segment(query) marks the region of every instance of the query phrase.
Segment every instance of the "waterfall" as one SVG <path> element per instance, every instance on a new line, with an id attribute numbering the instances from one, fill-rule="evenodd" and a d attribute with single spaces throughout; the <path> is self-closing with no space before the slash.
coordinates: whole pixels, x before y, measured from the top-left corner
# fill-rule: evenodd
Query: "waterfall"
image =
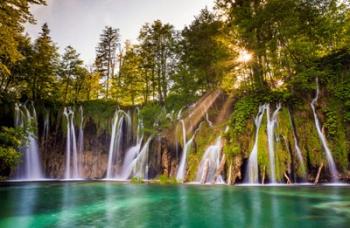
<path id="1" fill-rule="evenodd" d="M 216 173 L 220 165 L 220 161 L 221 153 L 222 146 L 221 137 L 218 137 L 214 145 L 209 146 L 206 150 L 199 165 L 198 171 L 197 172 L 196 181 L 202 183 L 215 183 L 213 182 L 220 183 L 224 183 L 222 176 L 220 175 L 216 181 L 215 177 Z"/>
<path id="2" fill-rule="evenodd" d="M 44 176 L 40 159 L 40 155 L 38 143 L 38 139 L 37 132 L 38 130 L 37 117 L 34 105 L 31 105 L 32 109 L 31 111 L 25 106 L 27 105 L 15 104 L 15 126 L 19 127 L 24 129 L 27 139 L 27 144 L 23 146 L 20 150 L 22 153 L 23 162 L 20 163 L 16 169 L 15 175 L 15 179 L 35 180 L 44 178 Z"/>
<path id="3" fill-rule="evenodd" d="M 80 117 L 79 131 L 78 146 L 78 151 L 80 156 L 81 156 L 84 150 L 84 136 L 83 125 L 84 117 L 83 110 L 82 106 L 79 107 Z"/>
<path id="4" fill-rule="evenodd" d="M 130 147 L 126 154 L 123 162 L 123 166 L 121 174 L 118 179 L 125 180 L 127 180 L 132 174 L 134 163 L 133 161 L 136 159 L 140 151 L 142 142 L 142 138 L 135 146 Z"/>
<path id="5" fill-rule="evenodd" d="M 136 145 L 133 146 L 128 149 L 125 155 L 124 159 L 123 164 L 120 175 L 118 175 L 118 179 L 125 180 L 127 180 L 132 174 L 135 162 L 133 161 L 138 158 L 137 157 L 141 149 L 141 147 L 143 139 L 143 122 L 141 118 L 138 118 L 137 132 L 137 136 Z"/>
<path id="6" fill-rule="evenodd" d="M 64 110 L 64 114 L 66 118 L 67 125 L 66 126 L 67 130 L 66 141 L 66 153 L 65 174 L 65 179 L 77 179 L 81 178 L 79 170 L 78 156 L 76 138 L 74 123 L 74 114 L 73 110 L 69 107 L 65 107 Z"/>
<path id="7" fill-rule="evenodd" d="M 302 154 L 301 150 L 298 143 L 298 139 L 296 134 L 295 129 L 294 123 L 293 123 L 291 114 L 288 108 L 289 118 L 292 130 L 294 142 L 294 148 L 296 152 L 297 157 L 299 161 L 299 164 L 302 170 L 304 176 L 305 175 L 306 177 L 306 170 Z"/>
<path id="8" fill-rule="evenodd" d="M 319 92 L 319 87 L 318 78 L 316 78 L 316 87 L 317 85 L 316 95 L 314 99 L 313 99 L 311 103 L 311 107 L 313 112 L 315 123 L 316 129 L 324 150 L 326 157 L 330 173 L 332 177 L 332 181 L 335 182 L 339 181 L 338 180 L 338 172 L 333 158 L 332 153 L 328 146 L 326 138 L 321 129 L 321 125 L 316 112 L 316 108 L 315 106 L 317 103 L 319 96 L 320 90 Z"/>
<path id="9" fill-rule="evenodd" d="M 132 176 L 145 179 L 149 179 L 148 172 L 149 149 L 149 146 L 152 139 L 152 137 L 149 137 L 145 144 L 143 146 L 139 153 L 132 163 Z"/>
<path id="10" fill-rule="evenodd" d="M 47 138 L 48 140 L 49 130 L 49 113 L 48 110 L 45 114 L 45 116 L 43 128 L 43 138 L 46 144 L 46 142 Z"/>
<path id="11" fill-rule="evenodd" d="M 179 181 L 184 181 L 186 169 L 186 164 L 187 156 L 188 152 L 190 149 L 196 133 L 193 134 L 193 135 L 189 141 L 187 141 L 186 136 L 186 129 L 185 124 L 183 120 L 181 120 L 183 136 L 183 149 L 179 167 L 177 172 L 176 179 Z"/>
<path id="12" fill-rule="evenodd" d="M 83 161 L 84 143 L 84 131 L 83 126 L 84 118 L 83 107 L 81 106 L 79 107 L 80 119 L 79 127 L 78 144 L 78 154 L 79 168 L 80 168 L 79 172 L 82 173 L 83 173 Z"/>
<path id="13" fill-rule="evenodd" d="M 275 129 L 277 122 L 278 112 L 279 112 L 281 108 L 281 104 L 279 103 L 276 108 L 271 117 L 270 105 L 268 104 L 266 109 L 267 115 L 267 125 L 268 145 L 269 156 L 270 174 L 270 183 L 276 183 L 276 179 L 275 160 L 275 153 L 274 149 L 275 143 Z"/>
<path id="14" fill-rule="evenodd" d="M 119 160 L 121 159 L 123 142 L 123 137 L 127 139 L 127 142 L 129 138 L 130 140 L 130 135 L 132 131 L 131 124 L 131 118 L 128 114 L 121 110 L 116 110 L 113 120 L 112 127 L 111 139 L 109 148 L 109 152 L 107 168 L 106 177 L 107 179 L 111 179 L 115 178 L 118 173 L 117 171 L 118 161 Z M 124 123 L 126 126 L 126 138 L 123 134 L 123 129 Z"/>
<path id="15" fill-rule="evenodd" d="M 266 107 L 266 105 L 261 105 L 260 104 L 258 113 L 254 120 L 255 125 L 256 129 L 255 134 L 255 138 L 254 145 L 249 157 L 247 167 L 245 182 L 251 184 L 257 184 L 258 182 L 258 150 L 259 132 L 263 117 Z"/>

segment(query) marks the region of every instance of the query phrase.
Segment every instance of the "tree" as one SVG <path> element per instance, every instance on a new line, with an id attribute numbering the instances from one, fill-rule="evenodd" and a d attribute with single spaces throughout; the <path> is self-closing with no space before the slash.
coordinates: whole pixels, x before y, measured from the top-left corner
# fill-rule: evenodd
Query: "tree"
<path id="1" fill-rule="evenodd" d="M 202 93 L 209 89 L 213 88 L 219 84 L 224 74 L 224 68 L 222 63 L 227 57 L 227 47 L 222 44 L 219 40 L 219 37 L 222 36 L 222 31 L 223 23 L 216 18 L 215 15 L 206 8 L 201 11 L 199 16 L 194 20 L 190 26 L 184 28 L 181 34 L 182 35 L 182 39 L 180 43 L 179 51 L 181 56 L 182 71 L 179 72 L 177 83 L 179 83 L 178 87 L 187 88 L 189 83 L 191 85 L 192 93 L 196 93 L 200 89 Z"/>
<path id="2" fill-rule="evenodd" d="M 35 102 L 37 100 L 53 98 L 57 91 L 57 76 L 57 72 L 59 64 L 59 56 L 56 45 L 53 42 L 49 34 L 50 31 L 46 22 L 42 27 L 42 31 L 39 36 L 34 45 L 34 53 L 32 66 L 33 68 L 33 74 L 28 80 L 31 88 L 32 94 L 32 98 Z"/>
<path id="3" fill-rule="evenodd" d="M 123 98 L 127 104 L 135 105 L 136 101 L 141 102 L 145 96 L 142 97 L 143 93 L 145 92 L 144 89 L 145 82 L 142 76 L 141 65 L 141 57 L 138 51 L 138 47 L 132 45 L 127 41 L 125 45 L 125 53 L 123 57 L 123 61 L 120 69 L 119 96 Z"/>
<path id="4" fill-rule="evenodd" d="M 96 66 L 101 75 L 105 85 L 105 89 L 104 93 L 105 99 L 109 99 L 110 87 L 111 82 L 111 78 L 114 77 L 114 72 L 116 65 L 116 53 L 120 38 L 119 30 L 108 26 L 106 26 L 102 33 L 100 37 L 100 42 L 96 49 L 97 53 L 96 60 Z"/>
<path id="5" fill-rule="evenodd" d="M 308 1 L 302 0 L 249 0 L 243 1 L 217 0 L 216 4 L 218 11 L 226 17 L 226 26 L 231 30 L 230 32 L 235 38 L 232 46 L 246 50 L 251 53 L 253 58 L 248 66 L 251 70 L 250 79 L 251 89 L 258 90 L 275 89 L 283 82 L 287 82 L 293 79 L 297 68 L 311 68 L 315 58 L 324 55 L 337 46 L 337 37 L 342 29 L 343 25 L 344 11 L 340 9 L 343 7 L 338 5 L 339 1 L 333 0 Z"/>
<path id="6" fill-rule="evenodd" d="M 12 128 L 2 127 L 0 133 L 0 177 L 5 177 L 9 176 L 11 169 L 12 168 L 16 167 L 19 162 L 20 162 L 21 154 L 18 150 L 19 146 L 24 144 L 26 138 L 25 135 L 24 130 L 20 128 Z"/>
<path id="7" fill-rule="evenodd" d="M 143 68 L 144 76 L 146 79 L 146 85 L 147 97 L 151 86 L 151 91 L 153 99 L 156 99 L 156 95 L 159 102 L 163 104 L 167 96 L 170 84 L 170 76 L 174 71 L 176 65 L 174 48 L 175 46 L 175 32 L 173 26 L 169 24 L 163 24 L 159 19 L 151 25 L 147 23 L 142 28 L 139 35 L 140 47 L 140 51 L 143 61 Z"/>
<path id="8" fill-rule="evenodd" d="M 64 96 L 63 102 L 66 103 L 67 101 L 67 95 L 71 100 L 70 96 L 73 92 L 74 80 L 78 80 L 78 77 L 82 75 L 83 61 L 79 58 L 79 54 L 77 52 L 73 47 L 69 46 L 67 46 L 65 50 L 65 52 L 62 57 L 62 60 L 60 66 L 60 70 L 61 82 L 64 86 L 63 96 Z M 75 89 L 74 91 L 77 92 Z"/>
<path id="9" fill-rule="evenodd" d="M 19 44 L 23 38 L 22 33 L 24 29 L 23 24 L 27 22 L 34 23 L 34 19 L 31 13 L 29 8 L 31 4 L 45 4 L 46 0 L 8 0 L 0 2 L 0 66 L 0 92 L 7 92 L 8 84 L 8 77 L 11 73 L 10 66 L 14 64 L 18 61 L 24 58 L 18 49 Z"/>

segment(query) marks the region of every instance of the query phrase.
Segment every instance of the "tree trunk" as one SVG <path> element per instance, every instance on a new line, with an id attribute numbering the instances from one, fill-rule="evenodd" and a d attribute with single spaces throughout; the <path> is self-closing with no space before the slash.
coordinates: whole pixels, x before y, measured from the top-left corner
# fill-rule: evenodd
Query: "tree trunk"
<path id="1" fill-rule="evenodd" d="M 318 170 L 317 175 L 314 182 L 315 185 L 319 183 L 319 180 L 322 169 L 324 165 L 323 162 L 322 162 Z"/>
<path id="2" fill-rule="evenodd" d="M 232 184 L 232 161 L 231 161 L 229 166 L 228 173 L 228 177 L 227 184 L 230 185 Z"/>

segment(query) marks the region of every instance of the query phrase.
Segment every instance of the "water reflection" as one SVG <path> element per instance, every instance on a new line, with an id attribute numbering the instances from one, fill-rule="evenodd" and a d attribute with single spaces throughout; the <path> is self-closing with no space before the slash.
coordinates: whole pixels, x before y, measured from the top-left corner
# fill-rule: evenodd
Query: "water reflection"
<path id="1" fill-rule="evenodd" d="M 11 193 L 11 199 L 17 202 L 21 202 L 20 204 L 16 204 L 15 211 L 13 211 L 16 216 L 13 219 L 13 227 L 32 227 L 34 222 L 34 217 L 33 219 L 32 215 L 37 208 L 38 192 L 38 187 L 40 187 L 36 184 L 32 184 L 30 185 L 25 187 L 25 189 L 17 194 L 14 192 Z"/>
<path id="2" fill-rule="evenodd" d="M 61 199 L 62 201 L 61 206 L 61 210 L 59 214 L 59 219 L 58 226 L 61 227 L 68 227 L 70 223 L 72 226 L 74 223 L 74 215 L 72 211 L 70 210 L 73 206 L 74 208 L 75 202 L 74 197 L 71 198 L 72 195 L 76 194 L 74 186 L 73 186 L 69 183 L 64 183 L 61 190 Z"/>
<path id="3" fill-rule="evenodd" d="M 26 184 L 7 187 L 0 187 L 0 204 L 2 208 L 0 212 L 0 227 L 107 227 L 201 227 L 330 227 L 342 227 L 350 224 L 350 193 L 349 188 L 343 187 L 240 187 L 214 186 L 174 186 L 136 185 L 112 183 L 98 183 L 82 183 Z"/>

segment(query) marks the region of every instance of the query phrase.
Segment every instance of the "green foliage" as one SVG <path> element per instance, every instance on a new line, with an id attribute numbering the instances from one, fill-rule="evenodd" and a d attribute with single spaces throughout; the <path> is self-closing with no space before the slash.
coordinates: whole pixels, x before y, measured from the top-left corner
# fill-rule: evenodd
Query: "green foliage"
<path id="1" fill-rule="evenodd" d="M 135 184 L 143 184 L 144 182 L 142 178 L 138 177 L 132 177 L 130 181 L 130 183 Z"/>
<path id="2" fill-rule="evenodd" d="M 159 176 L 159 178 L 160 184 L 165 185 L 173 185 L 178 184 L 178 183 L 175 177 L 170 177 L 163 175 Z"/>
<path id="3" fill-rule="evenodd" d="M 166 110 L 177 112 L 178 111 L 182 108 L 185 107 L 190 104 L 194 103 L 198 98 L 199 97 L 192 94 L 191 95 L 183 94 L 178 94 L 172 93 L 170 94 L 169 94 L 166 100 L 166 105 L 165 103 Z"/>
<path id="4" fill-rule="evenodd" d="M 0 176 L 4 175 L 8 175 L 3 173 L 6 172 L 6 171 L 12 168 L 15 168 L 20 161 L 21 157 L 21 154 L 15 149 L 11 147 L 3 148 L 5 147 L 0 147 L 0 164 L 1 162 L 0 171 Z"/>
<path id="5" fill-rule="evenodd" d="M 144 95 L 146 104 L 150 96 L 153 100 L 157 100 L 163 105 L 167 96 L 171 79 L 170 75 L 175 72 L 176 62 L 176 58 L 174 50 L 176 43 L 175 31 L 173 26 L 167 23 L 163 24 L 160 20 L 156 20 L 151 24 L 147 23 L 141 28 L 138 39 L 140 43 L 139 47 L 139 51 L 141 58 L 141 62 L 140 66 L 142 69 L 145 82 Z"/>
<path id="6" fill-rule="evenodd" d="M 230 127 L 231 131 L 235 134 L 239 134 L 243 132 L 246 128 L 247 123 L 250 118 L 253 118 L 253 114 L 256 112 L 258 104 L 257 104 L 256 100 L 252 97 L 247 96 L 240 99 L 235 105 L 234 110 L 231 116 L 230 123 Z"/>
<path id="7" fill-rule="evenodd" d="M 19 146 L 23 145 L 25 137 L 24 129 L 20 128 L 12 128 L 2 127 L 0 134 L 0 176 L 5 176 L 9 175 L 9 170 L 17 166 L 17 165 L 20 161 L 21 155 L 17 150 Z"/>
<path id="8" fill-rule="evenodd" d="M 60 81 L 63 85 L 61 89 L 62 89 L 63 99 L 63 103 L 75 101 L 79 98 L 79 94 L 81 89 L 82 89 L 82 85 L 87 74 L 86 70 L 83 66 L 83 62 L 80 58 L 76 50 L 72 46 L 67 46 L 63 55 L 60 65 L 59 73 L 60 77 Z M 74 82 L 75 79 L 75 84 Z"/>
<path id="9" fill-rule="evenodd" d="M 176 86 L 185 89 L 184 94 L 189 93 L 194 93 L 201 90 L 205 90 L 213 88 L 219 85 L 223 77 L 226 67 L 222 65 L 222 61 L 228 57 L 228 49 L 219 41 L 219 37 L 222 33 L 223 22 L 217 19 L 214 13 L 212 13 L 206 8 L 201 11 L 199 16 L 195 18 L 191 25 L 185 28 L 182 32 L 182 39 L 180 42 L 178 51 L 181 53 L 181 70 L 175 81 Z"/>
<path id="10" fill-rule="evenodd" d="M 143 120 L 144 125 L 144 129 L 145 131 L 150 133 L 154 133 L 154 131 L 158 131 L 162 129 L 164 129 L 170 126 L 171 122 L 167 117 L 168 116 L 164 107 L 156 103 L 150 103 L 144 106 L 143 106 L 141 110 L 140 111 L 140 115 Z"/>
<path id="11" fill-rule="evenodd" d="M 337 122 L 340 120 L 337 120 L 337 110 L 330 108 L 332 107 L 328 107 L 324 110 L 326 115 L 326 120 L 324 124 L 324 126 L 327 130 L 329 135 L 332 137 L 334 137 L 336 135 L 337 131 Z"/>
<path id="12" fill-rule="evenodd" d="M 106 26 L 103 31 L 100 37 L 100 41 L 96 49 L 97 53 L 95 64 L 97 68 L 97 70 L 100 74 L 104 83 L 104 88 L 103 92 L 105 99 L 109 99 L 110 97 L 111 84 L 111 80 L 114 75 L 114 71 L 116 64 L 116 57 L 117 48 L 119 44 L 120 37 L 119 33 L 119 29 L 115 29 L 109 26 Z"/>
<path id="13" fill-rule="evenodd" d="M 12 78 L 10 77 L 6 77 L 12 74 L 10 70 L 11 65 L 23 58 L 23 56 L 18 49 L 19 43 L 22 38 L 22 33 L 24 30 L 23 24 L 27 22 L 34 23 L 34 19 L 30 11 L 30 4 L 45 4 L 46 0 L 7 0 L 5 1 L 1 1 L 0 6 L 0 68 L 0 79 L 2 80 Z"/>
<path id="14" fill-rule="evenodd" d="M 20 128 L 14 128 L 2 127 L 0 134 L 0 145 L 4 147 L 12 147 L 16 148 L 23 144 L 24 134 L 24 129 Z"/>
<path id="15" fill-rule="evenodd" d="M 84 114 L 86 119 L 92 119 L 92 121 L 96 124 L 98 132 L 102 132 L 104 130 L 109 130 L 111 125 L 110 123 L 111 119 L 112 119 L 117 107 L 116 103 L 112 101 L 93 100 L 91 101 L 87 101 L 82 103 L 84 110 Z"/>

